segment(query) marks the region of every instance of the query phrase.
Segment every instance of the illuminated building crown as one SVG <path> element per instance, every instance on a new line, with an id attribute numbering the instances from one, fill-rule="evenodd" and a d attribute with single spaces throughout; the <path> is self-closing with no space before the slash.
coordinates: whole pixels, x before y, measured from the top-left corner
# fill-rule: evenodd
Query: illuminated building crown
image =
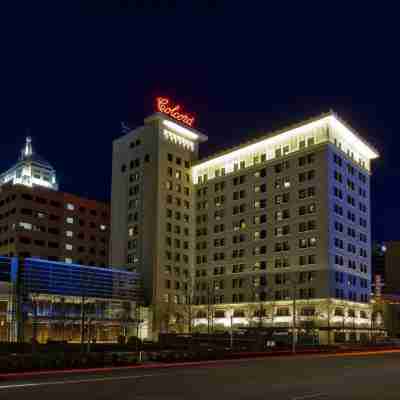
<path id="1" fill-rule="evenodd" d="M 32 144 L 32 138 L 28 136 L 17 163 L 8 170 L 0 175 L 0 186 L 10 182 L 13 184 L 19 184 L 31 187 L 38 186 L 44 187 L 55 190 L 58 190 L 58 185 L 54 168 L 50 164 L 50 163 L 34 152 Z"/>

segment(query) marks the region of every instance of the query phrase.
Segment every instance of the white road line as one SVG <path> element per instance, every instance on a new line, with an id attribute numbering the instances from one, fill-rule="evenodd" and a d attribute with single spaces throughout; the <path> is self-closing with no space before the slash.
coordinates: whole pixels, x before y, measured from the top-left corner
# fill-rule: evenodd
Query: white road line
<path id="1" fill-rule="evenodd" d="M 311 399 L 324 396 L 327 396 L 327 394 L 321 393 L 317 393 L 315 394 L 304 395 L 302 396 L 292 397 L 291 400 L 296 400 Z"/>
<path id="2" fill-rule="evenodd" d="M 21 388 L 34 387 L 55 385 L 74 384 L 88 383 L 95 382 L 100 382 L 118 380 L 138 379 L 143 378 L 149 377 L 164 376 L 170 376 L 170 374 L 164 374 L 152 374 L 140 375 L 117 377 L 110 377 L 98 378 L 79 380 L 71 380 L 48 382 L 44 382 L 32 383 L 20 384 L 4 385 L 0 385 L 0 390 L 8 389 Z"/>

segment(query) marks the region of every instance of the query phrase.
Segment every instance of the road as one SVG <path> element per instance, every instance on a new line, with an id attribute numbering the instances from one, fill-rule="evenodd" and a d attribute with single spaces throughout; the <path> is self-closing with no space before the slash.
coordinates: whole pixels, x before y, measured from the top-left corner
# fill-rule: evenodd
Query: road
<path id="1" fill-rule="evenodd" d="M 79 374 L 32 378 L 22 381 L 0 381 L 0 399 L 15 400 L 35 399 L 46 400 L 115 400 L 121 399 L 150 400 L 214 400 L 234 399 L 255 400 L 298 400 L 371 399 L 377 400 L 400 399 L 400 353 L 389 354 L 353 356 L 311 356 L 277 357 L 264 359 L 221 361 L 211 365 L 179 368 L 139 369 L 120 370 L 104 373 Z"/>

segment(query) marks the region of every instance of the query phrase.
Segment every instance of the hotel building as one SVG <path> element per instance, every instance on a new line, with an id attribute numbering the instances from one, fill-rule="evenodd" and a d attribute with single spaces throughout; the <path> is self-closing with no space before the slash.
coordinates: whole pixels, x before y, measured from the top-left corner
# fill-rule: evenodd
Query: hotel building
<path id="1" fill-rule="evenodd" d="M 111 254 L 111 265 L 118 267 L 127 265 L 130 270 L 139 272 L 143 278 L 146 300 L 154 309 L 155 330 L 167 331 L 188 320 L 185 330 L 190 326 L 199 329 L 224 329 L 232 325 L 243 326 L 255 324 L 291 329 L 309 326 L 319 327 L 320 341 L 364 339 L 370 325 L 371 261 L 370 177 L 372 160 L 379 154 L 334 113 L 330 112 L 318 117 L 264 136 L 202 159 L 198 159 L 199 144 L 207 140 L 206 136 L 162 113 L 157 113 L 146 119 L 145 124 L 115 141 L 113 148 Z"/>

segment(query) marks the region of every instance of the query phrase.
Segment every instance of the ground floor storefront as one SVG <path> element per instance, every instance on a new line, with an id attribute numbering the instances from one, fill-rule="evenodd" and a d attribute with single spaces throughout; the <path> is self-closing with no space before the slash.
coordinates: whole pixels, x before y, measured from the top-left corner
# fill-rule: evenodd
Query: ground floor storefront
<path id="1" fill-rule="evenodd" d="M 364 343 L 371 342 L 378 337 L 386 336 L 386 330 L 384 324 L 384 316 L 380 313 L 374 312 L 372 304 L 360 303 L 334 299 L 315 299 L 311 300 L 281 301 L 240 304 L 229 304 L 198 306 L 193 310 L 194 317 L 192 327 L 192 332 L 204 333 L 221 332 L 227 332 L 254 329 L 267 329 L 276 342 L 292 342 L 292 331 L 297 341 L 318 344 L 329 344 L 349 342 L 356 343 Z"/>

